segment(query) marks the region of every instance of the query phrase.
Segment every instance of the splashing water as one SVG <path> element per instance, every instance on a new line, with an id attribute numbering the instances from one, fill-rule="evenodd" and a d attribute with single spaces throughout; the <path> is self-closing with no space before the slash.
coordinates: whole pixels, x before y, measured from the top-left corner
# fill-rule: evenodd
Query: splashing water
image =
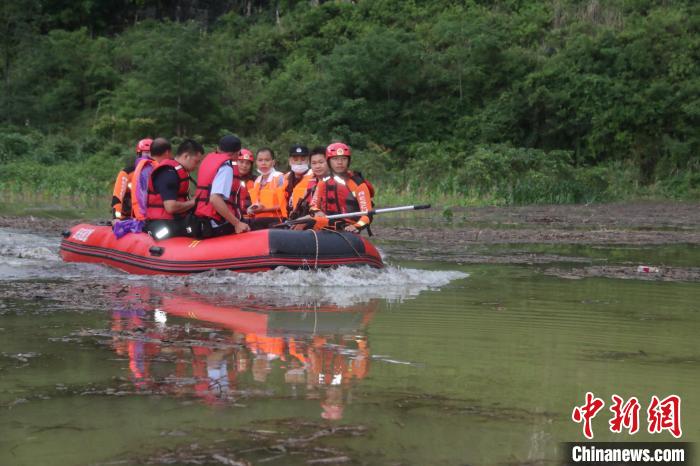
<path id="1" fill-rule="evenodd" d="M 60 261 L 58 254 L 59 240 L 31 234 L 13 232 L 12 230 L 0 229 L 0 256 L 13 258 L 43 260 L 44 261 Z"/>
<path id="2" fill-rule="evenodd" d="M 0 280 L 38 278 L 83 281 L 105 280 L 129 283 L 140 282 L 161 290 L 171 290 L 185 286 L 195 290 L 199 293 L 219 297 L 224 300 L 247 294 L 263 295 L 266 304 L 299 305 L 327 304 L 343 306 L 365 303 L 373 299 L 382 299 L 396 303 L 418 296 L 421 292 L 440 288 L 455 280 L 466 278 L 468 274 L 457 271 L 431 271 L 389 266 L 382 269 L 367 267 L 343 267 L 313 271 L 282 268 L 253 274 L 222 271 L 215 271 L 187 276 L 141 276 L 129 275 L 111 268 L 93 264 L 62 263 L 58 251 L 60 243 L 59 238 L 48 238 L 43 236 L 0 229 L 0 255 L 3 259 L 0 269 Z"/>
<path id="3" fill-rule="evenodd" d="M 6 229 L 0 229 L 0 279 L 13 279 L 34 278 L 55 275 L 52 271 L 61 262 L 58 254 L 59 240 L 26 233 L 21 233 Z"/>
<path id="4" fill-rule="evenodd" d="M 338 306 L 347 306 L 367 302 L 373 299 L 381 299 L 397 303 L 416 296 L 424 291 L 440 288 L 455 280 L 466 278 L 468 274 L 457 271 L 430 271 L 390 266 L 380 269 L 368 267 L 349 267 L 344 266 L 334 269 L 324 269 L 312 271 L 281 268 L 269 271 L 252 274 L 218 271 L 183 277 L 151 277 L 154 286 L 169 289 L 181 286 L 188 286 L 203 294 L 223 296 L 239 296 L 245 293 L 264 295 L 266 303 L 283 305 L 292 303 L 298 305 L 321 304 L 330 304 Z"/>

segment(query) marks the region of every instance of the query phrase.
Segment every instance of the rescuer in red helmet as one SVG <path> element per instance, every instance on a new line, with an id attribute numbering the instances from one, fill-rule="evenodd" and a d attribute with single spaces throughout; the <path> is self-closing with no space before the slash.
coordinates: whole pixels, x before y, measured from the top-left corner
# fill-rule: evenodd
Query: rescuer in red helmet
<path id="1" fill-rule="evenodd" d="M 238 157 L 237 163 L 238 165 L 238 177 L 245 185 L 248 191 L 252 190 L 256 177 L 252 171 L 252 167 L 255 161 L 254 155 L 252 151 L 246 148 L 242 148 Z"/>
<path id="2" fill-rule="evenodd" d="M 250 220 L 251 216 L 247 214 L 247 210 L 252 204 L 251 198 L 249 193 L 253 188 L 255 183 L 256 177 L 252 172 L 252 168 L 255 161 L 255 157 L 252 151 L 246 148 L 242 148 L 238 156 L 237 164 L 238 172 L 234 175 L 245 187 L 245 195 L 240 198 L 242 215 L 246 220 Z"/>
<path id="3" fill-rule="evenodd" d="M 329 145 L 326 149 L 326 157 L 330 170 L 330 174 L 318 182 L 311 204 L 312 215 L 319 217 L 330 215 L 363 211 L 369 211 L 372 207 L 372 199 L 374 192 L 372 185 L 364 179 L 359 172 L 354 172 L 349 170 L 351 158 L 351 150 L 349 146 L 341 142 L 337 142 Z M 352 217 L 332 221 L 330 225 L 339 230 L 356 233 L 367 228 L 371 222 L 371 218 L 367 214 L 359 217 Z"/>
<path id="4" fill-rule="evenodd" d="M 136 147 L 136 158 L 135 162 L 122 169 L 118 174 L 114 185 L 112 203 L 112 212 L 113 218 L 120 220 L 127 219 L 132 217 L 132 209 L 131 194 L 134 182 L 133 176 L 136 165 L 140 159 L 145 158 L 150 159 L 150 154 L 152 139 L 147 138 L 139 141 Z"/>

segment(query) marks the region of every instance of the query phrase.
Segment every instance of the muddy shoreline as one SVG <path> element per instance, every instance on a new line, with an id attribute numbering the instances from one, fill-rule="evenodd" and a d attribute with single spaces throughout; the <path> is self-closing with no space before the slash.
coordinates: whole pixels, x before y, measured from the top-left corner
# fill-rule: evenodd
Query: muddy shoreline
<path id="1" fill-rule="evenodd" d="M 429 242 L 438 241 L 444 244 L 479 243 L 506 244 L 665 244 L 692 243 L 700 245 L 700 203 L 652 202 L 637 202 L 587 205 L 558 205 L 454 208 L 450 209 L 434 208 L 426 214 L 410 217 L 414 226 L 398 225 L 396 219 L 386 222 L 378 219 L 372 227 L 378 238 L 404 239 Z M 81 221 L 92 223 L 107 220 L 90 218 L 79 219 L 47 218 L 36 216 L 0 216 L 0 227 L 47 234 L 60 232 Z"/>
<path id="2" fill-rule="evenodd" d="M 443 212 L 442 218 L 418 227 L 386 227 L 379 223 L 374 228 L 378 236 L 399 239 L 414 239 L 445 244 L 581 244 L 615 245 L 700 244 L 700 203 L 647 202 L 585 205 L 559 205 L 492 207 L 450 209 L 447 215 Z"/>

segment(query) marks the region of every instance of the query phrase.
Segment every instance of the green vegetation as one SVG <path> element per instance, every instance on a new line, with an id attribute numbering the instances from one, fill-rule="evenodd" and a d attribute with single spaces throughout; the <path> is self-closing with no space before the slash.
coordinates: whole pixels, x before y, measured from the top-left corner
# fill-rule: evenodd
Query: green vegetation
<path id="1" fill-rule="evenodd" d="M 692 1 L 642 0 L 552 0 L 450 1 L 388 0 L 267 2 L 262 0 L 166 2 L 72 2 L 6 0 L 0 8 L 5 21 L 0 33 L 0 165 L 0 191 L 18 193 L 30 191 L 110 197 L 114 175 L 131 155 L 136 141 L 145 136 L 196 137 L 212 147 L 223 132 L 234 131 L 252 148 L 265 144 L 282 151 L 293 142 L 321 143 L 339 138 L 351 144 L 358 154 L 352 162 L 378 187 L 380 204 L 421 199 L 458 204 L 481 203 L 589 202 L 645 196 L 680 198 L 700 198 L 700 4 Z"/>

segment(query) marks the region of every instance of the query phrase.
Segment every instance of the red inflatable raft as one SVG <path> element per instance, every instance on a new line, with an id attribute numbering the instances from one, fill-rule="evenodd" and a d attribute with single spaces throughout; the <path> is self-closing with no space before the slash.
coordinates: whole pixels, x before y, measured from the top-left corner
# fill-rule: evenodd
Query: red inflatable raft
<path id="1" fill-rule="evenodd" d="M 364 238 L 354 234 L 325 231 L 318 232 L 271 229 L 202 240 L 180 237 L 157 241 L 145 233 L 129 234 L 117 240 L 110 226 L 79 224 L 63 234 L 60 250 L 63 261 L 70 262 L 102 263 L 135 274 L 184 274 L 202 272 L 210 270 L 231 270 L 241 272 L 255 272 L 268 270 L 282 266 L 292 268 L 324 268 L 343 265 L 367 265 L 378 268 L 384 267 L 381 258 L 375 247 Z"/>

